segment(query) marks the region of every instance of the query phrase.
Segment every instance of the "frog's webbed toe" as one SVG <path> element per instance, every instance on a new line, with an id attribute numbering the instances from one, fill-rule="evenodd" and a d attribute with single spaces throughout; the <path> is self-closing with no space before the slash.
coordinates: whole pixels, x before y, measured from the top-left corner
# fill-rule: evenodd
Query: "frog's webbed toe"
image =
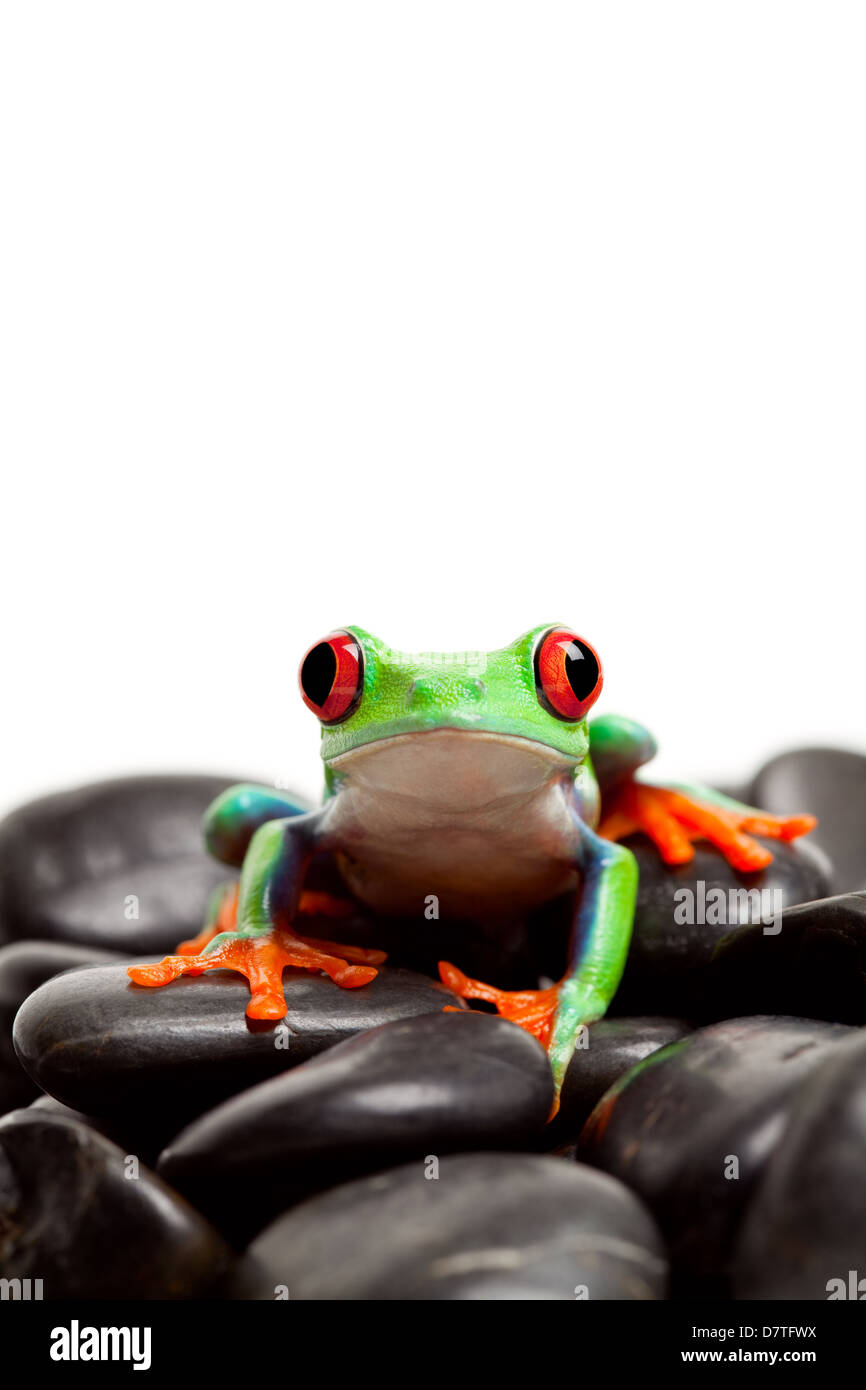
<path id="1" fill-rule="evenodd" d="M 282 984 L 282 971 L 287 967 L 322 971 L 343 988 L 357 988 L 370 982 L 377 974 L 377 967 L 387 958 L 384 952 L 298 936 L 287 928 L 276 927 L 256 934 L 224 932 L 214 938 L 205 950 L 196 955 L 182 954 L 167 956 L 161 963 L 128 967 L 127 973 L 135 984 L 159 988 L 185 974 L 195 975 L 211 969 L 232 969 L 244 975 L 249 983 L 251 996 L 245 1013 L 252 1019 L 276 1020 L 284 1017 L 287 1010 Z"/>
<path id="2" fill-rule="evenodd" d="M 558 1004 L 559 986 L 538 990 L 506 991 L 469 977 L 448 961 L 439 961 L 439 973 L 443 982 L 458 998 L 479 999 L 495 1004 L 499 1014 L 529 1032 L 545 1047 L 549 1043 L 553 1019 Z"/>

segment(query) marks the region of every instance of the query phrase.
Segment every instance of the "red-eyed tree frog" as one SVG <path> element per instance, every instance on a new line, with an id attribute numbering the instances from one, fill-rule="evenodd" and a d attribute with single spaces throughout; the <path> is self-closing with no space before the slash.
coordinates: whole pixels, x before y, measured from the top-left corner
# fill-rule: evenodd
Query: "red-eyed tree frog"
<path id="1" fill-rule="evenodd" d="M 698 837 L 712 842 L 738 871 L 760 870 L 773 856 L 751 836 L 792 840 L 815 826 L 811 815 L 775 818 L 702 787 L 658 787 L 635 779 L 635 772 L 655 754 L 655 742 L 641 725 L 612 714 L 586 721 L 602 689 L 602 667 L 593 647 L 568 627 L 547 623 L 493 653 L 407 654 L 395 651 L 357 626 L 336 631 L 307 650 L 298 673 L 303 700 L 320 721 L 326 788 L 323 808 L 307 813 L 279 791 L 251 785 L 232 787 L 208 809 L 203 827 L 208 848 L 220 861 L 241 868 L 239 888 L 227 887 L 212 906 L 203 932 L 161 963 L 128 968 L 133 982 L 161 986 L 184 974 L 226 967 L 243 973 L 250 983 L 249 1017 L 278 1020 L 287 1012 L 281 976 L 286 965 L 326 972 L 339 987 L 364 987 L 376 974 L 384 953 L 300 935 L 296 930 L 307 868 L 314 853 L 332 851 L 348 896 L 380 915 L 421 914 L 433 894 L 441 914 L 466 922 L 511 920 L 566 892 L 573 896 L 573 927 L 566 970 L 555 987 L 507 992 L 468 977 L 448 961 L 440 964 L 441 979 L 461 998 L 488 1000 L 547 1047 L 558 1095 L 582 1026 L 602 1018 L 620 982 L 631 937 L 638 877 L 635 857 L 618 841 L 635 830 L 647 833 L 668 865 L 688 862 Z"/>

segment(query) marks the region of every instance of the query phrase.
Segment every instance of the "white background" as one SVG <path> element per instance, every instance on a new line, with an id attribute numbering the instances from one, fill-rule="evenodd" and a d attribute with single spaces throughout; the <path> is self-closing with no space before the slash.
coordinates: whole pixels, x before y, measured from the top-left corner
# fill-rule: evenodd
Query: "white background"
<path id="1" fill-rule="evenodd" d="M 863 745 L 864 343 L 866 339 L 866 10 L 861 3 L 448 3 L 6 2 L 0 12 L 0 339 L 3 645 L 0 802 L 133 769 L 215 769 L 289 781 L 314 795 L 319 785 L 317 725 L 297 696 L 295 668 L 306 645 L 337 625 L 359 623 L 401 649 L 494 648 L 546 619 L 567 621 L 599 648 L 607 674 L 601 706 L 647 721 L 663 744 L 659 771 L 669 776 L 746 774 L 771 751 L 806 741 Z"/>

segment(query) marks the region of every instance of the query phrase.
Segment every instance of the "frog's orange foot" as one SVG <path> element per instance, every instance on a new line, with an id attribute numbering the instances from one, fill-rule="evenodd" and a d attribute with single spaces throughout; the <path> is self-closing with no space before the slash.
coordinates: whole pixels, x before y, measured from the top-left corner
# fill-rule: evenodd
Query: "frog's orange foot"
<path id="1" fill-rule="evenodd" d="M 655 843 L 665 863 L 675 865 L 688 863 L 694 856 L 693 841 L 703 838 L 715 845 L 736 870 L 750 872 L 764 868 L 773 860 L 771 851 L 756 841 L 753 836 L 790 841 L 811 831 L 818 822 L 812 815 L 778 817 L 747 807 L 734 808 L 703 801 L 686 793 L 632 781 L 613 791 L 607 803 L 598 833 L 606 839 L 618 840 L 638 831 L 646 833 Z"/>
<path id="2" fill-rule="evenodd" d="M 558 1002 L 558 986 L 540 990 L 506 991 L 469 977 L 449 962 L 439 961 L 440 979 L 457 997 L 480 999 L 495 1004 L 499 1014 L 532 1034 L 545 1048 L 549 1043 L 553 1018 Z M 449 1012 L 455 1006 L 445 1006 Z"/>
<path id="3" fill-rule="evenodd" d="M 357 988 L 370 982 L 377 974 L 377 967 L 387 958 L 384 952 L 302 937 L 285 928 L 275 928 L 255 935 L 232 934 L 230 938 L 197 955 L 169 955 L 161 963 L 128 967 L 127 973 L 135 984 L 159 988 L 185 974 L 198 975 L 209 969 L 233 969 L 244 975 L 249 982 L 251 997 L 245 1013 L 252 1019 L 281 1019 L 287 1011 L 282 984 L 282 971 L 288 966 L 326 973 L 334 982 L 344 988 Z"/>

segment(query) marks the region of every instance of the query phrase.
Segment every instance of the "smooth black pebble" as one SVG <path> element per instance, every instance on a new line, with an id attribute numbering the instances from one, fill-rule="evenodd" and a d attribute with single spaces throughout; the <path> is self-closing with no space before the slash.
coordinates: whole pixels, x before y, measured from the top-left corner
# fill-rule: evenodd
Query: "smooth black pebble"
<path id="1" fill-rule="evenodd" d="M 414 1163 L 351 1182 L 309 1200 L 268 1227 L 250 1247 L 243 1277 L 234 1291 L 237 1296 L 256 1299 L 327 1300 L 651 1300 L 665 1297 L 667 1267 L 658 1231 L 642 1203 L 620 1183 L 591 1169 L 546 1156 L 479 1152 Z"/>
<path id="2" fill-rule="evenodd" d="M 175 1138 L 160 1159 L 159 1172 L 230 1236 L 243 1240 L 302 1197 L 356 1176 L 417 1158 L 471 1149 L 519 1147 L 543 1131 L 553 1100 L 552 1073 L 544 1050 L 527 1032 L 500 1018 L 456 1011 L 406 1019 L 376 1027 L 287 1073 L 245 1091 L 199 1119 Z"/>
<path id="3" fill-rule="evenodd" d="M 832 885 L 828 892 L 840 893 L 866 889 L 866 755 L 835 748 L 810 748 L 787 752 L 775 758 L 758 771 L 749 792 L 749 801 L 779 815 L 806 811 L 818 816 L 818 825 L 808 838 L 825 851 L 833 865 Z"/>
<path id="4" fill-rule="evenodd" d="M 585 1034 L 585 1045 L 579 1045 L 572 1058 L 561 1093 L 559 1113 L 545 1131 L 546 1147 L 563 1144 L 576 1137 L 596 1103 L 618 1078 L 652 1053 L 685 1036 L 691 1031 L 690 1025 L 679 1019 L 647 1016 L 606 1018 L 589 1026 Z"/>
<path id="5" fill-rule="evenodd" d="M 29 1076 L 40 1088 L 72 1108 L 95 1116 L 129 1111 L 139 1125 L 152 1121 L 166 1140 L 197 1115 L 251 1085 L 286 1071 L 356 1034 L 394 1019 L 439 1011 L 458 1002 L 450 992 L 426 977 L 384 966 L 372 982 L 358 989 L 342 989 L 322 974 L 288 970 L 282 975 L 288 1013 L 280 1023 L 257 1023 L 245 1017 L 250 992 L 245 978 L 223 970 L 182 978 L 159 989 L 132 984 L 123 965 L 109 965 L 58 976 L 29 995 L 15 1019 L 14 1048 Z"/>
<path id="6" fill-rule="evenodd" d="M 738 928 L 720 941 L 702 982 L 701 993 L 695 1005 L 702 1018 L 721 1018 L 759 1012 L 797 1015 L 858 1025 L 866 1024 L 866 893 L 850 893 L 789 908 L 778 919 L 779 930 L 769 932 L 759 925 Z"/>
<path id="7" fill-rule="evenodd" d="M 208 804 L 235 780 L 216 776 L 136 776 L 102 782 L 45 797 L 16 809 L 0 823 L 0 939 L 31 938 L 77 942 L 122 951 L 168 951 L 200 930 L 213 888 L 236 875 L 208 855 L 204 845 L 201 821 Z"/>
<path id="8" fill-rule="evenodd" d="M 795 844 L 764 841 L 774 854 L 773 862 L 758 873 L 744 874 L 733 869 L 717 849 L 705 842 L 696 842 L 694 857 L 688 864 L 673 867 L 663 864 L 655 846 L 642 834 L 623 841 L 637 857 L 639 872 L 638 897 L 632 939 L 625 972 L 610 1012 L 617 1014 L 662 1013 L 692 1019 L 697 995 L 718 943 L 760 908 L 756 898 L 747 899 L 745 894 L 757 890 L 766 895 L 761 901 L 774 911 L 825 896 L 829 890 L 830 866 L 823 853 L 803 840 Z M 713 890 L 721 890 L 725 901 L 710 896 Z"/>
<path id="9" fill-rule="evenodd" d="M 116 953 L 62 942 L 20 941 L 0 947 L 0 1115 L 27 1102 L 39 1095 L 39 1088 L 23 1069 L 14 1051 L 12 1036 L 14 1018 L 21 1004 L 32 991 L 47 980 L 66 970 L 120 959 Z"/>
<path id="10" fill-rule="evenodd" d="M 651 1056 L 614 1084 L 591 1114 L 578 1145 L 578 1157 L 607 1171 L 632 1187 L 652 1209 L 667 1239 L 678 1293 L 707 1295 L 724 1293 L 732 1245 L 746 1204 L 783 1131 L 789 1113 L 805 1081 L 851 1033 L 844 1026 L 799 1019 L 756 1017 L 728 1021 L 701 1029 Z"/>
<path id="11" fill-rule="evenodd" d="M 866 1033 L 859 1029 L 811 1076 L 802 1091 L 783 1136 L 750 1203 L 733 1262 L 733 1289 L 736 1299 L 785 1300 L 866 1300 Z"/>
<path id="12" fill-rule="evenodd" d="M 206 1297 L 230 1267 L 230 1252 L 216 1232 L 158 1177 L 140 1166 L 137 1177 L 129 1177 L 131 1156 L 97 1133 L 71 1119 L 29 1109 L 14 1111 L 0 1122 L 0 1274 L 5 1279 L 40 1280 L 43 1299 L 188 1299 Z"/>

